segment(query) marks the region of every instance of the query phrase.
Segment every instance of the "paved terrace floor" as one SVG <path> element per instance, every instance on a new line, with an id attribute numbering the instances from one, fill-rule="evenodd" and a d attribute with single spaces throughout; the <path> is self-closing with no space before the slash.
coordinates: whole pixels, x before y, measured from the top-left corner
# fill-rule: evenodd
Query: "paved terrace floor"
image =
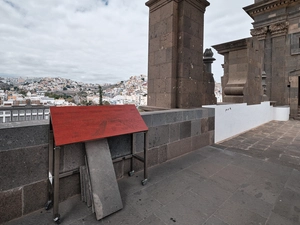
<path id="1" fill-rule="evenodd" d="M 143 174 L 138 173 L 133 177 L 126 177 L 118 181 L 124 206 L 122 210 L 100 221 L 96 221 L 95 216 L 76 196 L 60 204 L 60 211 L 62 218 L 62 224 L 82 225 L 87 224 L 113 224 L 145 225 L 149 224 L 158 225 L 169 224 L 176 225 L 242 225 L 246 224 L 293 225 L 300 224 L 300 121 L 288 121 L 286 122 L 271 122 L 219 144 L 203 148 L 158 166 L 149 169 L 150 176 L 148 184 L 144 186 L 139 185 Z M 7 223 L 7 225 L 24 224 L 52 224 L 52 211 L 40 210 L 25 217 Z"/>

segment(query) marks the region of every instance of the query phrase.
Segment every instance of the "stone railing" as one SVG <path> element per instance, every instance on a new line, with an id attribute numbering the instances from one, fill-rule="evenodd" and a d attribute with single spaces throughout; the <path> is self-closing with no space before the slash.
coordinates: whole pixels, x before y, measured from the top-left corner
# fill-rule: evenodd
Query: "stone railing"
<path id="1" fill-rule="evenodd" d="M 0 107 L 0 123 L 18 122 L 21 121 L 42 120 L 49 119 L 49 106 L 27 106 L 21 107 L 23 106 L 19 106 L 17 107 Z"/>

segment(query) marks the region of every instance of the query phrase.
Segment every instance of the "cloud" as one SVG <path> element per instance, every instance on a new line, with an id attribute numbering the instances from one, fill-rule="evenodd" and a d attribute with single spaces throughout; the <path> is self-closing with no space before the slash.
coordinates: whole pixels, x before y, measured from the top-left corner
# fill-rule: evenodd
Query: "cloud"
<path id="1" fill-rule="evenodd" d="M 12 0 L 0 0 L 0 74 L 10 76 L 39 77 L 43 76 L 62 77 L 78 81 L 99 83 L 114 82 L 127 79 L 132 75 L 147 74 L 148 54 L 148 8 L 143 0 L 58 0 L 28 0 L 24 1 Z M 210 0 L 211 5 L 207 8 L 205 16 L 205 47 L 249 36 L 249 30 L 251 26 L 251 19 L 241 8 L 253 3 L 253 0 L 230 0 L 226 1 Z M 222 58 L 215 53 L 217 60 L 213 65 L 216 81 L 222 74 Z"/>
<path id="2" fill-rule="evenodd" d="M 253 4 L 255 0 L 229 0 L 225 1 L 215 0 L 210 0 L 210 6 L 206 8 L 205 19 L 205 25 L 204 29 L 205 33 L 204 42 L 204 48 L 208 48 L 214 45 L 236 40 L 248 37 L 250 37 L 250 30 L 252 27 L 252 23 L 253 21 L 247 13 L 243 9 L 243 7 Z M 216 60 L 213 64 L 213 69 L 214 77 L 216 81 L 221 82 L 221 76 L 223 76 L 223 70 L 221 66 L 224 62 L 223 56 L 220 55 L 212 48 Z"/>

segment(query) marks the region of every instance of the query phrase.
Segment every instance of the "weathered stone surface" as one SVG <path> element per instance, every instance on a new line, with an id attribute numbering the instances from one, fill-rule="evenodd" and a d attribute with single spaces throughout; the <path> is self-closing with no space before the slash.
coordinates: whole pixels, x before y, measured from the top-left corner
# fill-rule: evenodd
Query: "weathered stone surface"
<path id="1" fill-rule="evenodd" d="M 158 126 L 165 125 L 166 123 L 166 113 L 154 113 L 152 116 L 152 126 L 155 126 L 153 127 Z"/>
<path id="2" fill-rule="evenodd" d="M 209 131 L 209 125 L 208 118 L 202 118 L 201 121 L 201 133 L 205 133 Z"/>
<path id="3" fill-rule="evenodd" d="M 208 123 L 208 131 L 211 131 L 215 129 L 215 117 L 209 117 L 207 121 Z"/>
<path id="4" fill-rule="evenodd" d="M 188 121 L 180 123 L 180 139 L 183 139 L 191 136 L 191 121 Z"/>
<path id="5" fill-rule="evenodd" d="M 124 135 L 113 137 L 108 138 L 109 150 L 110 148 L 111 155 L 113 159 L 122 156 L 127 155 L 131 153 L 132 139 L 132 135 L 130 134 L 126 135 Z"/>
<path id="6" fill-rule="evenodd" d="M 0 191 L 8 190 L 17 187 L 22 186 L 34 182 L 46 179 L 48 176 L 48 145 L 37 146 L 13 150 L 1 151 L 0 154 L 0 172 L 1 170 L 0 179 Z"/>
<path id="7" fill-rule="evenodd" d="M 112 161 L 108 143 L 106 139 L 101 139 L 101 140 L 90 142 L 85 142 L 90 177 L 93 194 L 93 198 L 95 211 L 97 220 L 107 216 L 123 208 L 123 206 L 118 186 L 116 179 Z"/>
<path id="8" fill-rule="evenodd" d="M 167 125 L 162 125 L 164 126 L 155 127 L 151 127 L 149 130 L 149 148 L 150 148 L 166 144 L 169 142 L 169 126 Z"/>
<path id="9" fill-rule="evenodd" d="M 115 174 L 117 179 L 119 179 L 123 177 L 123 175 L 127 172 L 125 171 L 124 170 L 124 160 L 120 161 L 113 163 Z M 129 172 L 129 171 L 130 170 L 126 171 Z"/>
<path id="10" fill-rule="evenodd" d="M 169 160 L 179 156 L 187 153 L 191 151 L 192 147 L 191 146 L 191 137 L 187 137 L 189 138 L 182 139 L 176 142 L 170 143 L 168 144 L 167 151 L 167 159 Z"/>
<path id="11" fill-rule="evenodd" d="M 22 189 L 20 188 L 16 189 L 13 189 L 8 191 L 2 192 L 0 192 L 0 222 L 1 224 L 12 219 L 22 216 Z"/>
<path id="12" fill-rule="evenodd" d="M 175 124 L 170 124 L 169 127 L 169 141 L 172 142 L 176 141 L 180 139 L 180 123 L 173 123 Z"/>
<path id="13" fill-rule="evenodd" d="M 61 156 L 60 158 L 61 162 L 60 167 L 60 171 L 63 172 L 68 171 L 79 168 L 80 166 L 85 165 L 85 154 L 84 145 L 81 143 L 76 143 L 78 144 L 65 145 L 61 152 Z"/>
<path id="14" fill-rule="evenodd" d="M 43 145 L 48 143 L 49 124 L 42 124 L 44 125 L 30 126 L 24 126 L 13 128 L 4 128 L 0 129 L 0 151 L 4 151 L 12 149 L 29 147 L 32 146 L 39 145 Z"/>
<path id="15" fill-rule="evenodd" d="M 193 136 L 191 137 L 196 136 L 201 134 L 201 120 L 192 120 L 191 123 L 191 136 Z"/>
<path id="16" fill-rule="evenodd" d="M 166 114 L 166 122 L 169 123 L 177 123 L 182 121 L 183 119 L 183 112 L 181 111 L 174 110 L 174 112 L 170 112 Z"/>
<path id="17" fill-rule="evenodd" d="M 209 145 L 210 141 L 209 140 L 209 133 L 207 132 L 205 133 L 204 133 L 200 135 L 195 136 L 191 138 L 192 140 L 192 150 L 195 150 L 203 147 Z"/>
<path id="18" fill-rule="evenodd" d="M 163 145 L 163 146 L 158 147 L 158 162 L 159 164 L 163 163 L 167 161 L 167 145 Z"/>
<path id="19" fill-rule="evenodd" d="M 62 178 L 60 178 L 59 197 L 59 201 L 61 202 L 75 195 L 80 194 L 80 176 L 79 174 L 76 174 Z"/>
<path id="20" fill-rule="evenodd" d="M 43 208 L 48 200 L 48 180 L 44 180 L 42 181 L 24 186 L 23 191 L 23 205 L 24 203 L 23 209 L 23 213 L 24 215 L 30 213 L 39 209 Z"/>
<path id="21" fill-rule="evenodd" d="M 152 114 L 146 113 L 141 113 L 141 115 L 145 123 L 148 127 L 151 127 L 152 125 Z"/>

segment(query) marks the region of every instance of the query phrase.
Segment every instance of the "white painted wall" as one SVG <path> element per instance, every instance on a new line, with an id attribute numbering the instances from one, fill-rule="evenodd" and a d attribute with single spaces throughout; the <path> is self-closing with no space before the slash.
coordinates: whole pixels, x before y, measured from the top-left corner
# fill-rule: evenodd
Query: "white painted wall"
<path id="1" fill-rule="evenodd" d="M 275 120 L 285 121 L 289 119 L 289 115 L 290 109 L 288 106 L 276 107 L 270 106 L 270 102 L 262 102 L 261 104 L 253 105 L 247 105 L 246 103 L 236 104 L 218 105 L 214 105 L 202 106 L 208 108 L 215 108 L 215 143 L 219 142 L 234 136 L 259 126 L 270 121 Z"/>

